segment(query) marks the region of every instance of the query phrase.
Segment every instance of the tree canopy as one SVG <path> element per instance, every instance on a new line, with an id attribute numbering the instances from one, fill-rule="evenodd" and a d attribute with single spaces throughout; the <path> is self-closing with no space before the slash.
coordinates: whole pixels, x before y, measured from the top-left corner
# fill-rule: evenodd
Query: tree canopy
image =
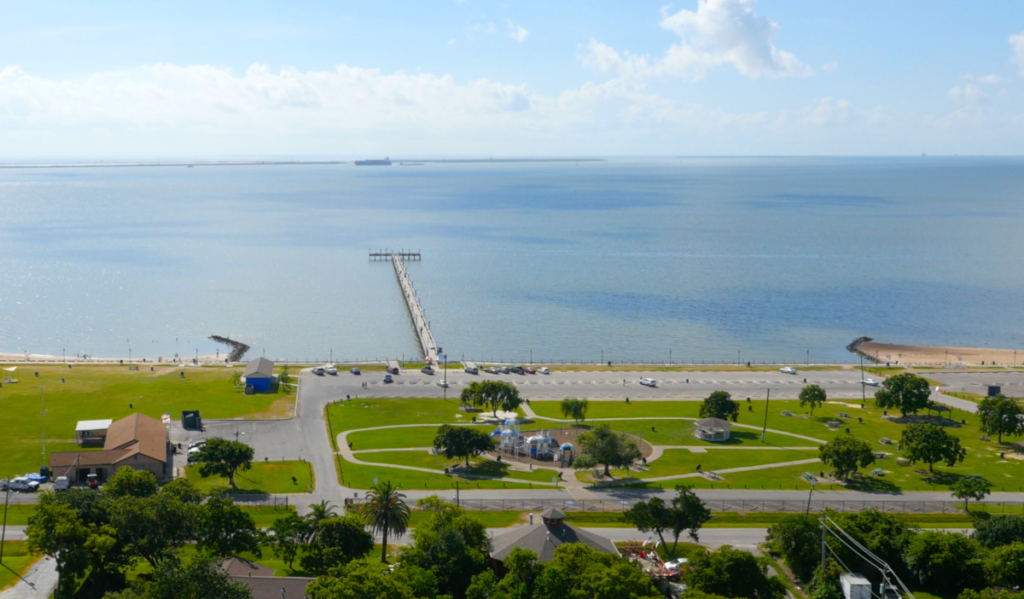
<path id="1" fill-rule="evenodd" d="M 581 434 L 576 438 L 581 453 L 573 462 L 574 469 L 587 469 L 603 463 L 605 476 L 610 476 L 610 467 L 627 467 L 642 457 L 636 442 L 627 438 L 625 434 L 614 432 L 608 423 L 600 423 L 592 431 Z"/>
<path id="2" fill-rule="evenodd" d="M 804 387 L 799 394 L 800 407 L 809 406 L 812 415 L 815 408 L 824 404 L 827 400 L 827 394 L 823 388 L 816 384 L 812 384 Z"/>
<path id="3" fill-rule="evenodd" d="M 902 435 L 898 447 L 904 453 L 904 457 L 913 464 L 919 461 L 928 464 L 930 473 L 934 471 L 933 466 L 940 461 L 951 467 L 957 463 L 963 461 L 966 456 L 966 450 L 961 447 L 959 438 L 950 434 L 942 427 L 932 424 L 912 424 L 902 431 Z"/>
<path id="4" fill-rule="evenodd" d="M 968 502 L 972 499 L 979 501 L 983 499 L 990 493 L 991 487 L 990 483 L 986 480 L 977 476 L 960 477 L 950 488 L 954 497 L 965 500 L 964 510 L 968 511 Z"/>
<path id="5" fill-rule="evenodd" d="M 910 543 L 906 550 L 906 562 L 908 567 L 926 588 L 939 592 L 946 592 L 951 589 L 973 588 L 978 589 L 984 587 L 983 550 L 980 544 L 964 535 L 934 531 L 924 531 L 917 535 Z"/>
<path id="6" fill-rule="evenodd" d="M 319 532 L 316 537 L 305 549 L 300 562 L 304 570 L 316 574 L 326 574 L 329 569 L 345 565 L 354 560 L 366 556 L 374 547 L 373 536 L 365 530 L 362 521 L 352 516 L 327 518 L 319 523 Z"/>
<path id="7" fill-rule="evenodd" d="M 1024 515 L 996 515 L 989 518 L 975 520 L 975 529 L 972 537 L 987 548 L 991 548 L 1016 542 L 1024 542 Z"/>
<path id="8" fill-rule="evenodd" d="M 572 418 L 576 427 L 581 421 L 585 420 L 589 406 L 589 400 L 585 398 L 565 398 L 561 400 L 560 409 L 563 416 L 568 418 Z"/>
<path id="9" fill-rule="evenodd" d="M 982 400 L 978 406 L 978 412 L 981 422 L 981 431 L 988 435 L 996 435 L 1000 444 L 1004 435 L 1017 436 L 1024 434 L 1024 409 L 1016 399 L 1004 397 L 1002 394 Z"/>
<path id="10" fill-rule="evenodd" d="M 767 540 L 772 552 L 782 556 L 784 562 L 801 581 L 810 581 L 815 569 L 820 565 L 820 550 L 821 528 L 817 515 L 801 514 L 792 514 L 784 517 L 768 529 Z"/>
<path id="11" fill-rule="evenodd" d="M 360 507 L 360 515 L 373 534 L 382 534 L 382 540 L 381 563 L 387 563 L 387 547 L 389 534 L 402 535 L 406 532 L 411 515 L 410 509 L 405 500 L 405 495 L 389 481 L 376 483 L 366 494 L 366 502 Z"/>
<path id="12" fill-rule="evenodd" d="M 139 498 L 146 497 L 156 494 L 158 488 L 156 478 L 152 473 L 142 470 L 136 470 L 127 466 L 122 466 L 107 481 L 105 485 L 106 494 L 113 497 L 130 496 Z"/>
<path id="13" fill-rule="evenodd" d="M 106 595 L 107 599 L 251 599 L 251 591 L 245 584 L 231 580 L 228 575 L 212 557 L 200 554 L 190 560 L 184 561 L 172 554 L 166 559 L 160 562 L 149 577 L 139 578 L 125 591 Z"/>
<path id="14" fill-rule="evenodd" d="M 724 420 L 729 420 L 736 422 L 740 411 L 738 402 L 732 400 L 730 393 L 723 391 L 714 391 L 706 398 L 701 406 L 699 414 L 701 418 L 718 418 Z"/>
<path id="15" fill-rule="evenodd" d="M 515 411 L 521 403 L 518 390 L 513 384 L 503 381 L 485 380 L 472 382 L 462 390 L 460 397 L 463 404 L 470 404 L 476 407 L 491 409 L 495 417 L 497 417 L 497 410 L 508 411 Z"/>
<path id="16" fill-rule="evenodd" d="M 875 462 L 875 457 L 871 446 L 865 440 L 845 434 L 836 437 L 824 445 L 819 447 L 819 453 L 821 461 L 832 466 L 838 476 L 845 480 L 851 475 L 857 472 L 858 467 L 867 467 Z"/>
<path id="17" fill-rule="evenodd" d="M 486 432 L 465 426 L 456 426 L 445 424 L 440 427 L 433 442 L 433 446 L 436 450 L 441 451 L 447 459 L 464 458 L 466 466 L 470 465 L 470 457 L 476 456 L 494 448 L 494 441 Z"/>
<path id="18" fill-rule="evenodd" d="M 903 373 L 887 378 L 882 384 L 882 389 L 876 392 L 875 397 L 877 408 L 898 410 L 904 418 L 907 414 L 915 413 L 927 407 L 931 391 L 928 381 L 912 373 Z"/>
<path id="19" fill-rule="evenodd" d="M 768 575 L 767 563 L 748 552 L 736 550 L 726 544 L 717 551 L 698 554 L 691 562 L 692 570 L 685 575 L 684 579 L 690 587 L 700 591 L 730 597 L 741 597 L 751 599 L 783 599 L 786 595 L 786 587 L 778 577 Z"/>
<path id="20" fill-rule="evenodd" d="M 699 529 L 711 518 L 710 511 L 705 505 L 693 492 L 690 486 L 681 485 L 676 487 L 677 494 L 668 505 L 659 497 L 653 497 L 647 501 L 637 503 L 623 514 L 625 520 L 642 532 L 655 532 L 662 544 L 671 554 L 675 555 L 679 538 L 683 531 L 689 531 L 690 536 L 694 541 L 698 540 Z M 667 530 L 673 534 L 673 544 L 670 549 L 665 542 L 664 534 Z"/>
<path id="21" fill-rule="evenodd" d="M 253 448 L 241 442 L 228 440 L 221 438 L 211 438 L 202 447 L 197 455 L 197 460 L 200 467 L 199 472 L 202 477 L 216 475 L 228 478 L 230 486 L 235 487 L 234 476 L 238 471 L 246 471 L 250 469 L 254 454 Z"/>

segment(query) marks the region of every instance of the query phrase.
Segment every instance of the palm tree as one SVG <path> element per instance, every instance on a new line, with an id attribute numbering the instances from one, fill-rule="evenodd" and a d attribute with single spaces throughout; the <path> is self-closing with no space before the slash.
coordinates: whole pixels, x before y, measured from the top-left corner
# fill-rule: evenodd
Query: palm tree
<path id="1" fill-rule="evenodd" d="M 290 375 L 289 372 L 289 365 L 284 365 L 280 374 L 278 377 L 278 391 L 281 392 L 288 393 L 287 381 Z"/>
<path id="2" fill-rule="evenodd" d="M 410 517 L 410 509 L 405 500 L 405 495 L 399 492 L 399 488 L 392 485 L 390 481 L 375 484 L 366 493 L 367 501 L 363 504 L 360 514 L 373 534 L 382 534 L 382 544 L 381 563 L 387 563 L 387 546 L 389 532 L 399 536 L 405 535 Z"/>
<path id="3" fill-rule="evenodd" d="M 310 505 L 310 513 L 305 516 L 305 520 L 308 527 L 306 537 L 306 543 L 312 543 L 318 535 L 320 528 L 320 523 L 324 520 L 337 517 L 338 515 L 335 506 L 328 501 L 324 500 L 317 504 Z"/>

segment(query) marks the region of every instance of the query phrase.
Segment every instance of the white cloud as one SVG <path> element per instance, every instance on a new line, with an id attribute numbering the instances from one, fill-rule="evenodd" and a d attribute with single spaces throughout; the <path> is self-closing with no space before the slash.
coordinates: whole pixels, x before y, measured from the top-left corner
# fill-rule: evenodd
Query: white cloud
<path id="1" fill-rule="evenodd" d="M 834 71 L 839 68 L 838 62 L 833 61 L 828 63 L 827 63 L 822 66 L 822 70 L 826 72 L 830 72 Z"/>
<path id="2" fill-rule="evenodd" d="M 985 101 L 988 97 L 977 84 L 969 83 L 961 87 L 954 87 L 948 91 L 948 95 L 955 100 L 962 103 L 970 105 L 976 105 Z"/>
<path id="3" fill-rule="evenodd" d="M 456 45 L 457 41 L 456 39 L 452 38 L 448 40 L 447 43 L 449 46 L 453 46 Z"/>
<path id="4" fill-rule="evenodd" d="M 1009 41 L 1013 50 L 1012 60 L 1017 66 L 1020 74 L 1024 77 L 1024 32 L 1023 32 L 1009 36 Z"/>
<path id="5" fill-rule="evenodd" d="M 509 37 L 514 40 L 521 43 L 526 41 L 530 33 L 522 25 L 512 22 L 510 19 L 507 23 L 509 30 Z"/>
<path id="6" fill-rule="evenodd" d="M 1008 80 L 995 74 L 991 74 L 978 76 L 969 74 L 967 74 L 962 77 L 966 80 L 988 85 L 1008 82 Z"/>
<path id="7" fill-rule="evenodd" d="M 702 78 L 707 72 L 721 64 L 730 64 L 741 74 L 749 78 L 804 76 L 812 74 L 813 70 L 791 53 L 777 48 L 770 42 L 778 30 L 776 23 L 754 12 L 756 0 L 699 0 L 697 11 L 681 10 L 673 14 L 663 11 L 660 27 L 679 35 L 680 41 L 670 46 L 663 57 L 654 61 L 645 56 L 621 55 L 612 48 L 595 40 L 591 41 L 588 48 L 594 57 L 584 56 L 584 63 L 624 77 L 674 76 L 692 80 Z"/>
<path id="8" fill-rule="evenodd" d="M 778 119 L 774 122 L 775 126 L 784 125 L 790 123 L 798 123 L 803 125 L 822 126 L 829 126 L 845 124 L 859 116 L 848 101 L 831 97 L 823 97 L 800 109 L 782 111 Z"/>

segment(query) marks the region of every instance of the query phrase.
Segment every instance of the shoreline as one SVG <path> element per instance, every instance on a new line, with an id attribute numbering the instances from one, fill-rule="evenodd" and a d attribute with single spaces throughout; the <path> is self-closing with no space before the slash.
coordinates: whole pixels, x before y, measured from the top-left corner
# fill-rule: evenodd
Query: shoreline
<path id="1" fill-rule="evenodd" d="M 921 366 L 954 368 L 967 367 L 1015 367 L 1024 366 L 1024 346 L 1020 350 L 991 348 L 980 348 L 953 346 L 896 344 L 871 341 L 862 341 L 855 347 L 867 357 L 874 356 L 877 365 L 888 363 L 901 366 Z"/>

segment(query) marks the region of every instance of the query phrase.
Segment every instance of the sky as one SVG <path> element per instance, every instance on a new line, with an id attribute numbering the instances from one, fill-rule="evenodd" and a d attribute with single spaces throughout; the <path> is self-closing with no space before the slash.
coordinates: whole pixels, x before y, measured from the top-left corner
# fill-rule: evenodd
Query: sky
<path id="1" fill-rule="evenodd" d="M 543 1 L 433 0 L 334 2 L 191 1 L 67 2 L 0 0 L 0 154 L 6 161 L 45 158 L 221 158 L 226 157 L 848 155 L 1024 155 L 1024 3 L 1001 0 L 810 2 L 806 0 L 684 0 L 669 4 L 645 0 L 549 0 Z"/>

